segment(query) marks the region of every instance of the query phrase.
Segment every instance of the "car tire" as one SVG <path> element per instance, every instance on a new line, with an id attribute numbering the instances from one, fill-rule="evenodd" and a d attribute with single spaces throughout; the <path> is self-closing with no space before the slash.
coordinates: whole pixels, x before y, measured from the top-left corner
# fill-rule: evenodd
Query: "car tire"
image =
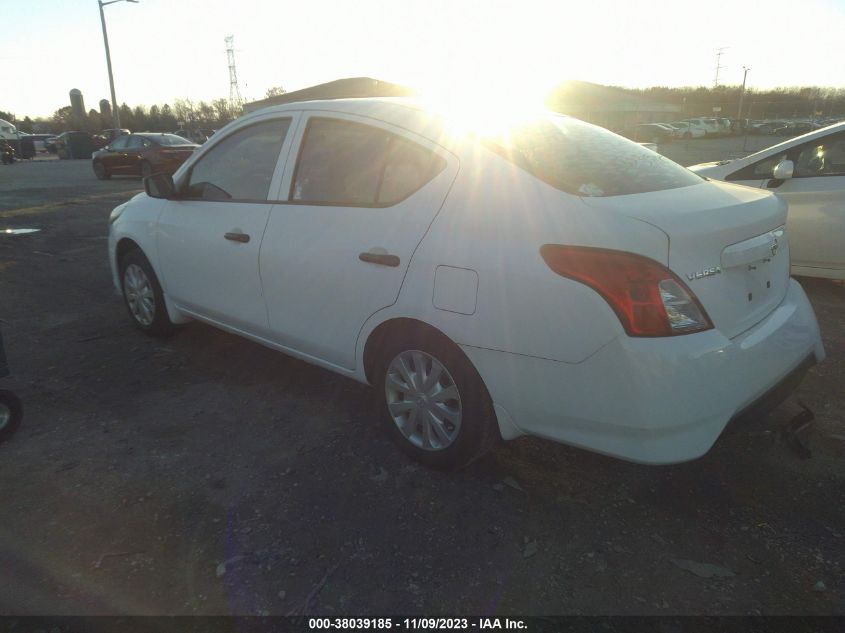
<path id="1" fill-rule="evenodd" d="M 151 176 L 153 174 L 153 170 L 151 164 L 147 161 L 142 161 L 140 167 L 140 175 L 142 180 L 147 177 Z"/>
<path id="2" fill-rule="evenodd" d="M 683 138 L 687 140 L 692 139 L 692 133 L 690 132 L 686 132 L 683 134 Z"/>
<path id="3" fill-rule="evenodd" d="M 93 169 L 96 176 L 100 180 L 106 180 L 110 179 L 111 175 L 106 169 L 104 165 L 100 162 L 95 162 L 93 165 Z"/>
<path id="4" fill-rule="evenodd" d="M 425 331 L 413 335 L 388 338 L 383 345 L 373 371 L 379 415 L 385 425 L 388 434 L 401 450 L 417 462 L 436 470 L 454 470 L 469 464 L 488 452 L 500 437 L 496 425 L 491 399 L 478 373 L 460 349 L 442 335 Z"/>
<path id="5" fill-rule="evenodd" d="M 119 268 L 121 287 L 124 303 L 134 324 L 142 331 L 149 335 L 163 338 L 171 335 L 176 327 L 170 320 L 165 304 L 162 289 L 149 261 L 139 249 L 133 249 L 126 253 L 121 260 Z"/>
<path id="6" fill-rule="evenodd" d="M 10 391 L 4 390 L 0 390 L 0 443 L 9 438 L 19 427 L 23 416 L 22 404 L 16 395 Z"/>

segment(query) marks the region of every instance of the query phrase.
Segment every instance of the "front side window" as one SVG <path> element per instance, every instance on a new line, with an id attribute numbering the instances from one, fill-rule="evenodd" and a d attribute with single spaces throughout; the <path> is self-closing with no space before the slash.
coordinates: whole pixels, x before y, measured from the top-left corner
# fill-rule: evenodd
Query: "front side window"
<path id="1" fill-rule="evenodd" d="M 418 144 L 381 129 L 372 126 L 344 120 L 314 117 L 309 122 L 303 141 L 291 190 L 291 199 L 298 202 L 340 206 L 387 206 L 399 202 L 423 186 L 445 167 L 445 160 Z"/>
<path id="2" fill-rule="evenodd" d="M 840 175 L 845 175 L 845 134 L 838 134 L 818 139 L 801 147 L 795 165 L 795 177 L 835 176 Z"/>
<path id="3" fill-rule="evenodd" d="M 485 146 L 550 185 L 570 194 L 587 197 L 601 197 L 642 193 L 684 187 L 702 183 L 702 178 L 657 153 L 601 128 L 567 117 L 547 116 L 513 129 L 509 134 L 481 139 Z"/>
<path id="4" fill-rule="evenodd" d="M 774 167 L 787 158 L 786 152 L 781 152 L 752 164 L 727 176 L 726 180 L 732 181 L 741 180 L 755 180 L 772 178 Z"/>
<path id="5" fill-rule="evenodd" d="M 263 201 L 267 199 L 271 182 L 283 143 L 292 119 L 286 118 L 257 123 L 241 129 L 227 136 L 218 143 L 192 167 L 181 193 L 184 198 L 222 201 L 229 200 Z"/>
<path id="6" fill-rule="evenodd" d="M 128 149 L 139 149 L 143 147 L 143 139 L 138 136 L 129 137 Z"/>

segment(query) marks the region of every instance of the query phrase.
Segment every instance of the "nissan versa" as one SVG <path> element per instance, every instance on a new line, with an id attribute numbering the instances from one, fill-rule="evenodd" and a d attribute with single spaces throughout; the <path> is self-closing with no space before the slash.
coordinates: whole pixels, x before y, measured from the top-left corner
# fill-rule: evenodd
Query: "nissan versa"
<path id="1" fill-rule="evenodd" d="M 112 211 L 108 252 L 115 282 L 137 327 L 151 334 L 166 335 L 178 324 L 198 319 L 375 387 L 386 429 L 408 454 L 431 467 L 454 467 L 472 460 L 498 440 L 530 434 L 638 462 L 661 464 L 692 460 L 708 451 L 730 420 L 782 386 L 790 386 L 824 354 L 815 315 L 800 285 L 791 278 L 785 203 L 767 191 L 705 179 L 626 139 L 575 119 L 545 113 L 496 132 L 468 134 L 421 105 L 396 99 L 352 99 L 293 103 L 260 110 L 231 123 L 200 148 L 171 176 L 159 174 L 145 178 L 146 191 Z"/>

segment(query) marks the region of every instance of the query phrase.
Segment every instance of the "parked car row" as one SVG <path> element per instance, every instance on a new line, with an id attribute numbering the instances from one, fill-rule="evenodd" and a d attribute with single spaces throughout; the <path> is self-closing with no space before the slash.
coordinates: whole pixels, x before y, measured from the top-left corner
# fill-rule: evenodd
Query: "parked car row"
<path id="1" fill-rule="evenodd" d="M 653 123 L 648 124 L 640 124 L 624 130 L 620 132 L 621 135 L 637 142 L 643 142 L 659 144 L 670 141 L 676 137 L 676 130 L 671 127 L 667 124 Z"/>
<path id="2" fill-rule="evenodd" d="M 839 122 L 836 118 L 817 121 L 805 120 L 772 120 L 760 121 L 705 117 L 698 117 L 673 122 L 645 123 L 632 126 L 619 131 L 621 135 L 639 142 L 664 143 L 674 139 L 693 139 L 707 137 L 733 136 L 742 134 L 788 136 L 795 136 L 814 131 Z"/>
<path id="3" fill-rule="evenodd" d="M 673 122 L 647 123 L 639 124 L 623 129 L 619 133 L 627 138 L 640 142 L 664 143 L 676 139 L 690 139 L 731 135 L 735 127 L 730 119 L 704 118 L 691 118 Z"/>
<path id="4" fill-rule="evenodd" d="M 545 114 L 491 137 L 452 133 L 448 120 L 416 103 L 372 98 L 291 103 L 259 110 L 228 125 L 189 157 L 173 176 L 156 173 L 144 179 L 145 192 L 114 208 L 109 219 L 109 264 L 131 320 L 146 334 L 167 335 L 178 325 L 198 319 L 374 387 L 384 427 L 402 450 L 430 467 L 453 468 L 473 460 L 499 440 L 534 435 L 638 462 L 671 463 L 693 459 L 707 452 L 729 422 L 796 384 L 811 365 L 825 357 L 813 309 L 798 282 L 791 278 L 787 204 L 767 187 L 744 187 L 701 176 L 627 139 L 574 118 Z M 839 169 L 838 145 L 813 138 L 795 157 L 795 171 Z"/>
<path id="5" fill-rule="evenodd" d="M 794 120 L 790 121 L 782 120 L 769 120 L 765 121 L 752 121 L 747 124 L 749 134 L 765 135 L 794 136 L 814 131 L 838 122 L 837 120 L 823 120 L 819 121 L 801 120 Z"/>

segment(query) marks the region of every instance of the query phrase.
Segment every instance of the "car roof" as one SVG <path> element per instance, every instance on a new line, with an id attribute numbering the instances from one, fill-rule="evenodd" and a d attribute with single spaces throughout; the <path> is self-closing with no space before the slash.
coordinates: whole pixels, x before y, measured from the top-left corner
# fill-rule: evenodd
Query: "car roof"
<path id="1" fill-rule="evenodd" d="M 319 111 L 349 114 L 376 119 L 438 141 L 442 144 L 449 138 L 445 116 L 438 114 L 419 99 L 404 97 L 368 97 L 302 101 L 266 107 L 249 114 L 244 118 L 276 113 L 292 112 L 306 110 L 312 112 Z"/>
<path id="2" fill-rule="evenodd" d="M 150 138 L 160 137 L 167 136 L 174 136 L 181 137 L 180 135 L 172 132 L 136 132 L 127 136 L 140 136 Z"/>

